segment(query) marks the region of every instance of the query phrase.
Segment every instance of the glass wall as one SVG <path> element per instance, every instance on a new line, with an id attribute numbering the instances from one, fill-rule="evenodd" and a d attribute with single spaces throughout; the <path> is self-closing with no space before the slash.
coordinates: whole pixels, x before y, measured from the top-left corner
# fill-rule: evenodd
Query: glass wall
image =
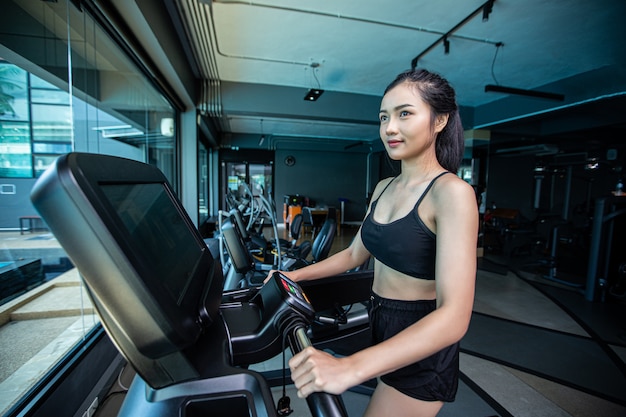
<path id="1" fill-rule="evenodd" d="M 209 152 L 206 146 L 202 142 L 198 142 L 198 179 L 197 177 L 198 185 L 198 210 L 199 218 L 198 224 L 201 225 L 209 218 L 210 201 L 209 188 Z"/>
<path id="2" fill-rule="evenodd" d="M 220 209 L 228 211 L 233 203 L 228 201 L 230 199 L 238 200 L 252 196 L 256 197 L 263 196 L 270 201 L 274 200 L 273 183 L 274 167 L 273 163 L 274 157 L 274 152 L 257 150 L 252 151 L 246 150 L 240 150 L 234 151 L 220 150 L 220 178 L 219 195 L 221 196 Z"/>
<path id="3" fill-rule="evenodd" d="M 71 138 L 72 121 L 69 94 L 21 68 L 2 59 L 0 63 L 0 88 L 2 99 L 0 119 L 0 177 L 9 178 L 30 178 L 37 177 L 61 154 L 69 152 L 73 149 Z"/>
<path id="4" fill-rule="evenodd" d="M 250 197 L 250 193 L 254 197 L 262 195 L 266 197 L 271 190 L 273 171 L 273 164 L 249 163 L 245 162 L 222 162 L 222 177 L 224 181 L 221 188 L 225 191 L 221 195 L 232 194 L 235 199 Z"/>
<path id="5" fill-rule="evenodd" d="M 37 216 L 29 200 L 30 190 L 37 178 L 60 155 L 73 151 L 107 154 L 126 157 L 155 165 L 162 170 L 177 191 L 179 186 L 177 159 L 177 112 L 167 97 L 152 84 L 146 70 L 129 53 L 131 49 L 119 44 L 87 10 L 86 3 L 64 0 L 49 2 L 38 0 L 5 0 L 0 18 L 0 165 L 0 270 L 2 277 L 32 275 L 28 285 L 14 286 L 0 298 L 0 415 L 14 407 L 28 390 L 37 385 L 65 356 L 78 349 L 98 321 L 77 273 L 52 235 L 46 230 L 21 230 L 17 227 L 17 218 Z M 0 286 L 9 286 L 3 277 Z"/>

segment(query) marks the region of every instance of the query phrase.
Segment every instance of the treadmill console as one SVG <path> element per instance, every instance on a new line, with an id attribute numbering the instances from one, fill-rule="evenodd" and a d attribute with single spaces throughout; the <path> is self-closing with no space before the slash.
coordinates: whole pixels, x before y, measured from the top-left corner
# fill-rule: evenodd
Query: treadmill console
<path id="1" fill-rule="evenodd" d="M 220 310 L 230 334 L 231 348 L 234 365 L 240 365 L 260 362 L 276 355 L 282 351 L 284 339 L 283 332 L 297 322 L 305 326 L 311 323 L 315 316 L 315 311 L 299 285 L 279 272 L 275 272 L 267 283 L 249 298 L 242 301 L 227 302 L 222 304 Z"/>
<path id="2" fill-rule="evenodd" d="M 276 280 L 283 296 L 283 300 L 291 307 L 306 317 L 314 317 L 315 312 L 310 302 L 300 286 L 279 272 L 274 272 L 272 279 Z"/>

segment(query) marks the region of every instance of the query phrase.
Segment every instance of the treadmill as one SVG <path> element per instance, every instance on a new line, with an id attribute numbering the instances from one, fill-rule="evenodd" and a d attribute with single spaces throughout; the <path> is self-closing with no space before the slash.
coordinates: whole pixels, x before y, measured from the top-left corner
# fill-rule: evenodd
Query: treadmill
<path id="1" fill-rule="evenodd" d="M 279 415 L 267 381 L 260 373 L 248 369 L 249 365 L 267 360 L 281 353 L 287 343 L 295 354 L 309 345 L 330 346 L 343 340 L 349 334 L 359 336 L 368 325 L 360 317 L 353 326 L 344 318 L 332 318 L 332 311 L 340 305 L 367 299 L 372 277 L 371 272 L 343 275 L 307 285 L 306 293 L 300 285 L 276 272 L 264 286 L 223 292 L 222 267 L 211 253 L 160 170 L 153 166 L 124 158 L 88 153 L 70 153 L 59 158 L 37 181 L 31 193 L 32 202 L 79 271 L 104 328 L 120 352 L 137 373 L 118 415 L 122 417 L 210 416 L 223 417 L 273 417 Z M 340 396 L 315 392 L 306 399 L 313 417 L 346 417 L 347 413 Z M 344 298 L 335 301 L 327 295 L 335 293 Z M 330 317 L 319 311 L 330 311 Z"/>

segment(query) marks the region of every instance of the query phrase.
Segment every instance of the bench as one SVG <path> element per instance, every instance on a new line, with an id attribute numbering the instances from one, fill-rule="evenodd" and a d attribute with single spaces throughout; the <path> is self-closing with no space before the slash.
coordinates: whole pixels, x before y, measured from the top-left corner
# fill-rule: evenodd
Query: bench
<path id="1" fill-rule="evenodd" d="M 27 216 L 20 216 L 19 218 L 20 234 L 22 234 L 26 231 L 31 232 L 31 233 L 37 230 L 48 230 L 43 224 L 41 217 L 33 215 L 29 215 Z"/>

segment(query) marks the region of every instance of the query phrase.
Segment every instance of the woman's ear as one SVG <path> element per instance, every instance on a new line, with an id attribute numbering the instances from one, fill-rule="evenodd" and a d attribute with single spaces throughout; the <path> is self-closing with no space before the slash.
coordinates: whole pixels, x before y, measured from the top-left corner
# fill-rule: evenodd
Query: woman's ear
<path id="1" fill-rule="evenodd" d="M 441 114 L 436 116 L 435 123 L 435 132 L 438 133 L 442 131 L 445 127 L 447 124 L 449 118 L 449 114 Z"/>

